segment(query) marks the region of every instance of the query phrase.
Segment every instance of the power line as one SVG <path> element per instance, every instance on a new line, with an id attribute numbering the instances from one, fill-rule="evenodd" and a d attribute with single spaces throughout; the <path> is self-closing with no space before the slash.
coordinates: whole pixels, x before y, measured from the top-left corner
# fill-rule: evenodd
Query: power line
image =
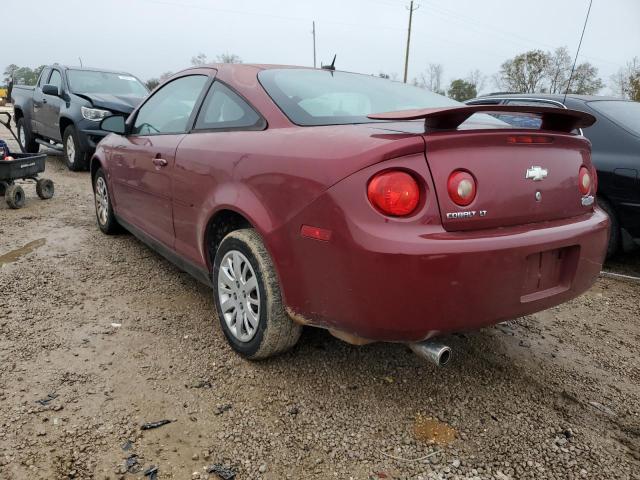
<path id="1" fill-rule="evenodd" d="M 407 40 L 406 47 L 405 59 L 404 74 L 404 83 L 407 83 L 408 66 L 411 34 L 412 22 L 413 12 L 421 6 L 417 5 L 414 10 L 414 2 L 415 1 L 411 0 L 410 4 L 408 8 L 409 12 L 409 19 Z"/>

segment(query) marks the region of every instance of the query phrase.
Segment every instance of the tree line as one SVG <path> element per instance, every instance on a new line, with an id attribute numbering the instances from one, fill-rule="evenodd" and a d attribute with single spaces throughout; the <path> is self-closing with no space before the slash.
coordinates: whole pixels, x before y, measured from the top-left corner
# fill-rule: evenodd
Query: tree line
<path id="1" fill-rule="evenodd" d="M 518 93 L 566 93 L 593 95 L 597 94 L 604 88 L 605 84 L 598 74 L 598 69 L 589 62 L 583 62 L 576 65 L 572 75 L 573 60 L 567 47 L 558 47 L 554 51 L 532 50 L 517 55 L 503 62 L 498 72 L 489 78 L 478 70 L 472 70 L 465 78 L 455 78 L 446 86 L 443 81 L 444 69 L 442 64 L 430 63 L 427 68 L 412 80 L 412 84 L 449 97 L 459 101 L 464 101 L 476 97 L 484 88 L 488 81 L 492 82 L 495 88 L 503 92 Z M 635 57 L 610 78 L 609 86 L 615 95 L 621 98 L 640 101 L 640 57 Z M 35 85 L 44 65 L 35 68 L 23 67 L 12 64 L 4 70 L 4 83 L 8 84 L 12 78 L 16 84 Z M 217 63 L 243 63 L 238 55 L 231 53 L 224 53 L 214 57 Z M 150 91 L 174 73 L 169 71 L 157 77 L 148 79 L 146 84 Z M 209 63 L 208 56 L 202 52 L 191 58 L 191 65 L 196 66 Z M 379 77 L 398 80 L 398 75 L 394 73 L 379 73 Z"/>

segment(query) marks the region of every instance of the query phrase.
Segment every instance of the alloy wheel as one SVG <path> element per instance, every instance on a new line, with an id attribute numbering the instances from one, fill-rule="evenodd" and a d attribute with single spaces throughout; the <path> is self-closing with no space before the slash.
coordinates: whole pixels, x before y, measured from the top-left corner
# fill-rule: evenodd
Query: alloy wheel
<path id="1" fill-rule="evenodd" d="M 108 217 L 109 200 L 107 187 L 104 178 L 100 176 L 97 178 L 95 188 L 95 200 L 97 217 L 100 224 L 104 226 L 107 223 Z"/>
<path id="2" fill-rule="evenodd" d="M 18 137 L 20 145 L 22 149 L 26 149 L 26 137 L 24 129 L 21 125 L 18 128 Z"/>
<path id="3" fill-rule="evenodd" d="M 66 142 L 66 152 L 69 163 L 74 164 L 76 152 L 74 140 L 72 135 L 69 135 Z"/>
<path id="4" fill-rule="evenodd" d="M 257 333 L 260 316 L 260 290 L 255 271 L 246 256 L 237 250 L 230 250 L 223 258 L 220 264 L 217 278 L 219 303 L 226 324 L 233 336 L 241 342 L 249 342 Z"/>

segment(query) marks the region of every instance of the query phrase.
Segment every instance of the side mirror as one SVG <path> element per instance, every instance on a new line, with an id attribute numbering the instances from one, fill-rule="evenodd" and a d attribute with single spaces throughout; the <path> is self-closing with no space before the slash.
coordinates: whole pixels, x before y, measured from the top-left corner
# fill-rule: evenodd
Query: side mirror
<path id="1" fill-rule="evenodd" d="M 110 132 L 122 135 L 126 132 L 125 118 L 119 115 L 115 115 L 104 118 L 100 123 L 100 129 L 104 131 Z"/>
<path id="2" fill-rule="evenodd" d="M 60 91 L 58 86 L 53 85 L 49 84 L 45 84 L 44 86 L 43 84 L 42 90 L 43 94 L 58 96 L 60 96 Z"/>

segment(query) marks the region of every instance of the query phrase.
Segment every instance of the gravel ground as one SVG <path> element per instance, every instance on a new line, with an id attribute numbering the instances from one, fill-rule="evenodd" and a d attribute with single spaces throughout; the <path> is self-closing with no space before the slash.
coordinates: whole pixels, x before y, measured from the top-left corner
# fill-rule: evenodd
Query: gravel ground
<path id="1" fill-rule="evenodd" d="M 233 355 L 218 327 L 210 291 L 128 235 L 106 237 L 95 226 L 89 174 L 67 172 L 60 158 L 49 156 L 46 175 L 56 182 L 55 198 L 41 202 L 30 185 L 25 209 L 10 210 L 0 202 L 0 479 L 142 479 L 146 468 L 157 465 L 159 479 L 219 478 L 206 470 L 215 463 L 233 469 L 237 479 L 408 479 L 466 478 L 487 479 L 640 479 L 640 283 L 601 278 L 589 292 L 566 305 L 476 332 L 446 337 L 455 354 L 451 364 L 442 370 L 425 363 L 403 346 L 386 344 L 351 347 L 318 330 L 307 330 L 295 350 L 266 362 L 250 363 Z M 606 268 L 640 276 L 640 253 L 629 253 Z M 143 431 L 142 424 L 167 419 L 172 423 Z"/>

